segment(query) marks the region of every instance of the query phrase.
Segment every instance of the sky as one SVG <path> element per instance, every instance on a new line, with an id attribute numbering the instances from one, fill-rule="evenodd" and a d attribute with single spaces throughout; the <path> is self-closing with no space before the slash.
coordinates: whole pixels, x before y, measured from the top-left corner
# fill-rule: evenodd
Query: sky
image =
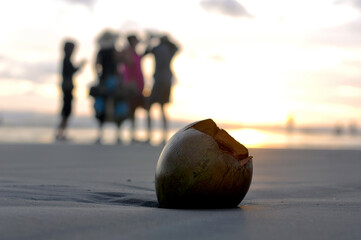
<path id="1" fill-rule="evenodd" d="M 59 74 L 62 55 L 61 49 L 63 40 L 68 38 L 76 40 L 77 46 L 74 58 L 75 64 L 86 58 L 87 64 L 75 78 L 74 116 L 93 115 L 92 100 L 88 95 L 88 89 L 96 80 L 94 69 L 94 57 L 97 50 L 96 39 L 105 29 L 111 29 L 121 35 L 118 45 L 119 50 L 123 47 L 126 34 L 135 32 L 143 39 L 146 32 L 169 33 L 171 37 L 181 48 L 172 65 L 175 75 L 175 82 L 172 94 L 172 101 L 167 108 L 169 118 L 180 120 L 195 120 L 210 118 L 219 121 L 249 125 L 266 125 L 283 124 L 292 116 L 298 125 L 347 125 L 353 122 L 361 122 L 361 0 L 273 0 L 187 0 L 177 1 L 157 0 L 149 1 L 145 0 L 119 1 L 105 0 L 13 0 L 2 3 L 0 9 L 1 32 L 0 45 L 0 111 L 25 111 L 58 114 L 60 106 Z M 142 63 L 147 87 L 152 86 L 152 58 L 147 56 Z"/>

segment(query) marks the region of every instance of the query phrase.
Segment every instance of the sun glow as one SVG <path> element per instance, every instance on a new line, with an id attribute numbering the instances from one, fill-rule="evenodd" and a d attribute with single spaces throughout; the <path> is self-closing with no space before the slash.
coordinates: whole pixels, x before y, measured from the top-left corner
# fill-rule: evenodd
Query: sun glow
<path id="1" fill-rule="evenodd" d="M 143 39 L 145 31 L 169 32 L 172 38 L 179 43 L 181 50 L 173 63 L 176 79 L 173 91 L 172 101 L 168 108 L 170 118 L 187 120 L 191 119 L 212 118 L 218 121 L 233 122 L 244 124 L 283 124 L 290 112 L 294 112 L 298 123 L 322 123 L 340 118 L 360 119 L 360 107 L 359 62 L 360 51 L 357 41 L 357 21 L 360 16 L 360 10 L 349 4 L 336 4 L 333 0 L 303 1 L 276 0 L 272 1 L 246 0 L 237 0 L 253 17 L 235 17 L 208 11 L 202 8 L 198 1 L 189 0 L 172 2 L 163 0 L 147 1 L 130 1 L 125 8 L 123 1 L 95 1 L 89 6 L 86 1 L 51 1 L 39 0 L 33 1 L 16 0 L 7 2 L 0 11 L 0 20 L 6 23 L 1 31 L 5 37 L 0 40 L 1 51 L 0 58 L 0 109 L 21 109 L 31 111 L 53 111 L 55 104 L 61 101 L 58 78 L 60 73 L 36 63 L 55 63 L 61 60 L 60 43 L 66 37 L 74 38 L 78 43 L 74 63 L 86 58 L 88 64 L 75 78 L 74 101 L 76 114 L 93 115 L 92 102 L 88 95 L 89 86 L 95 82 L 94 59 L 96 50 L 95 37 L 107 27 L 119 32 L 123 40 L 129 31 L 136 31 Z M 149 88 L 152 82 L 153 67 L 149 58 L 144 60 L 144 74 Z M 20 13 L 21 19 L 16 16 L 14 12 Z M 163 6 L 159 10 L 155 5 Z M 44 11 L 36 6 L 43 6 Z M 50 78 L 48 72 L 53 71 Z M 222 1 L 225 5 L 229 1 Z M 17 99 L 17 105 L 13 99 Z"/>
<path id="2" fill-rule="evenodd" d="M 15 82 L 10 80 L 4 80 L 0 81 L 0 96 L 14 96 L 12 95 L 20 96 L 33 90 L 34 90 L 34 85 L 32 82 L 25 80 L 19 80 Z"/>
<path id="3" fill-rule="evenodd" d="M 230 134 L 238 141 L 247 147 L 254 148 L 260 147 L 265 144 L 266 140 L 266 134 L 265 134 L 261 131 L 256 129 L 252 129 L 246 128 L 244 129 L 242 129 L 230 131 Z"/>

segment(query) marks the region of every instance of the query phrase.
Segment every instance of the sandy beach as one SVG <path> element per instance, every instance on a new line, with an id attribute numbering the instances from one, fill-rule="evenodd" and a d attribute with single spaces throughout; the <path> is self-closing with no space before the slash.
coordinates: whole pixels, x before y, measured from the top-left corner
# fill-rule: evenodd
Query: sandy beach
<path id="1" fill-rule="evenodd" d="M 0 239 L 241 239 L 361 239 L 361 150 L 250 149 L 250 154 L 254 156 L 254 174 L 250 190 L 237 209 L 199 210 L 179 210 L 158 208 L 154 187 L 154 174 L 157 160 L 162 148 L 139 144 L 127 146 L 116 145 L 68 144 L 0 144 Z"/>

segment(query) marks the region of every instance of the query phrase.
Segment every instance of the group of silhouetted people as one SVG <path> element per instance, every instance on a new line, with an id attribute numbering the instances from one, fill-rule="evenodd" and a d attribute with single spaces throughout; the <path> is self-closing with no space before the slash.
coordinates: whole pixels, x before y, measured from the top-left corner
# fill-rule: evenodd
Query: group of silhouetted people
<path id="1" fill-rule="evenodd" d="M 96 142 L 101 143 L 103 136 L 103 127 L 105 122 L 115 122 L 119 131 L 123 122 L 128 119 L 131 121 L 131 142 L 137 142 L 135 131 L 136 129 L 135 113 L 138 108 L 144 108 L 147 113 L 147 124 L 148 134 L 146 142 L 150 142 L 152 127 L 152 122 L 150 110 L 154 103 L 159 103 L 161 109 L 163 128 L 163 142 L 165 142 L 167 137 L 168 124 L 166 115 L 164 105 L 170 101 L 170 97 L 173 75 L 171 68 L 171 63 L 174 56 L 178 50 L 178 46 L 169 39 L 167 35 L 156 36 L 148 34 L 146 42 L 146 48 L 144 52 L 140 53 L 137 48 L 140 41 L 136 34 L 131 34 L 126 37 L 126 44 L 122 49 L 118 50 L 116 45 L 119 35 L 111 31 L 105 31 L 97 40 L 98 49 L 96 54 L 95 69 L 97 81 L 90 89 L 89 93 L 94 101 L 94 111 L 98 124 L 98 135 Z M 73 75 L 85 64 L 83 62 L 77 66 L 72 65 L 71 57 L 76 43 L 67 40 L 64 45 L 64 55 L 62 74 L 63 106 L 61 113 L 62 118 L 59 125 L 56 139 L 61 140 L 65 140 L 66 138 L 64 133 L 71 110 L 73 83 Z M 150 95 L 145 97 L 143 93 L 145 83 L 141 64 L 143 56 L 148 54 L 152 54 L 154 58 L 154 64 L 153 86 Z M 117 142 L 121 142 L 120 136 L 118 132 L 117 137 Z"/>

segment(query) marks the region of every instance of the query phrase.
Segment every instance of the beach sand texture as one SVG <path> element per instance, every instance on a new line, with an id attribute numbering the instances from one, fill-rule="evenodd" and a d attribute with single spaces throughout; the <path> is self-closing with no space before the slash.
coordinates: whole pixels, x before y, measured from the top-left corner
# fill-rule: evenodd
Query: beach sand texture
<path id="1" fill-rule="evenodd" d="M 254 174 L 250 190 L 237 209 L 197 210 L 179 210 L 158 208 L 154 187 L 154 175 L 157 160 L 162 148 L 143 145 L 118 146 L 114 145 L 28 144 L 0 144 L 0 239 L 200 239 L 361 239 L 361 150 L 250 149 L 250 154 L 254 156 Z"/>

